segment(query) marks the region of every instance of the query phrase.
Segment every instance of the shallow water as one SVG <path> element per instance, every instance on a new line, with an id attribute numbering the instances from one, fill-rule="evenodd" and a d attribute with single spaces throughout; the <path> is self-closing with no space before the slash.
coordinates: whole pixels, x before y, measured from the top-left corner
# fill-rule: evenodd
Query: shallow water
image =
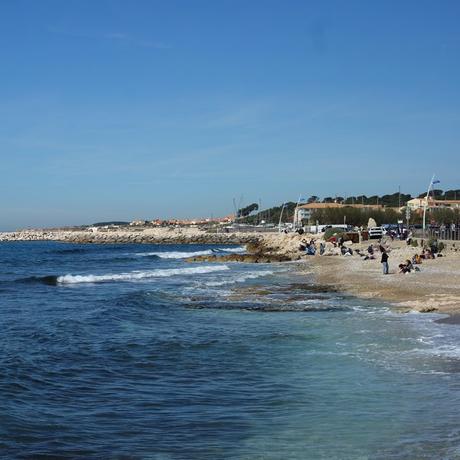
<path id="1" fill-rule="evenodd" d="M 460 387 L 459 326 L 433 322 L 439 315 L 392 314 L 384 304 L 364 302 L 315 285 L 291 271 L 295 265 L 189 264 L 184 261 L 187 254 L 209 252 L 210 246 L 73 245 L 56 243 L 10 243 L 0 245 L 0 314 L 2 329 L 0 340 L 0 458 L 96 458 L 205 459 L 403 459 L 460 458 L 460 429 L 458 418 Z M 218 252 L 241 250 L 233 247 L 219 247 Z"/>

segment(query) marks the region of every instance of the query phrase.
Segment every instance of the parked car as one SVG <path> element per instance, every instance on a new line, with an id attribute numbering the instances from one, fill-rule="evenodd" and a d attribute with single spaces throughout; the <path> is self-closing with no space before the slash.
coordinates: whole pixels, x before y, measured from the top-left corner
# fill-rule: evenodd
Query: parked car
<path id="1" fill-rule="evenodd" d="M 384 228 L 382 227 L 370 227 L 368 230 L 369 239 L 379 239 L 383 237 L 385 232 Z"/>

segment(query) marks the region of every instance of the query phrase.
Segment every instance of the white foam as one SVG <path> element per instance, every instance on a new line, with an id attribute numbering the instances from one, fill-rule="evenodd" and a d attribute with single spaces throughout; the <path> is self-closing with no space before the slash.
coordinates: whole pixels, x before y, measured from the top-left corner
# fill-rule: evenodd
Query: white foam
<path id="1" fill-rule="evenodd" d="M 242 253 L 246 251 L 246 248 L 244 247 L 238 247 L 234 248 L 217 248 L 217 251 L 232 253 Z"/>
<path id="2" fill-rule="evenodd" d="M 167 277 L 179 275 L 190 275 L 203 274 L 220 271 L 229 270 L 229 267 L 225 265 L 216 265 L 212 266 L 208 266 L 192 267 L 176 269 L 160 269 L 142 272 L 138 271 L 126 273 L 97 275 L 72 275 L 70 274 L 57 277 L 57 282 L 63 284 L 90 283 L 94 283 L 108 281 L 134 281 L 152 278 L 163 277 Z"/>
<path id="3" fill-rule="evenodd" d="M 231 284 L 240 283 L 244 282 L 249 279 L 254 279 L 265 276 L 271 275 L 275 272 L 271 271 L 266 270 L 262 271 L 257 271 L 244 273 L 237 277 L 221 281 L 210 281 L 203 284 L 209 287 L 216 287 Z"/>
<path id="4" fill-rule="evenodd" d="M 245 252 L 245 247 L 238 247 L 236 248 L 218 248 L 199 251 L 192 252 L 182 251 L 172 251 L 168 252 L 164 251 L 157 252 L 137 253 L 135 255 L 143 257 L 150 256 L 156 256 L 165 259 L 177 259 L 207 255 L 231 253 L 241 253 Z"/>

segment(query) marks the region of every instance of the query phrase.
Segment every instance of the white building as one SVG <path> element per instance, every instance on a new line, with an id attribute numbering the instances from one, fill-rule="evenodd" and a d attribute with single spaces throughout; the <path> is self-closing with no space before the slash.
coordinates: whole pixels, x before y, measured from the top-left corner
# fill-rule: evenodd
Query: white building
<path id="1" fill-rule="evenodd" d="M 460 209 L 460 200 L 436 200 L 430 197 L 431 198 L 422 197 L 424 198 L 415 198 L 407 202 L 407 206 L 413 211 L 422 210 L 426 207 L 427 210 L 447 208 L 452 209 Z"/>

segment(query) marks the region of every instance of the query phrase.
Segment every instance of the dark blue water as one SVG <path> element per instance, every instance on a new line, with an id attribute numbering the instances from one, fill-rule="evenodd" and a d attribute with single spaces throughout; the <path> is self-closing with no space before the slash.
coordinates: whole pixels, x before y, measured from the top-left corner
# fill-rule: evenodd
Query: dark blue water
<path id="1" fill-rule="evenodd" d="M 460 427 L 458 414 L 460 390 L 459 332 L 457 326 L 434 323 L 435 315 L 396 315 L 383 305 L 356 300 L 314 285 L 308 278 L 294 273 L 295 265 L 191 264 L 184 261 L 185 253 L 210 253 L 209 246 L 73 245 L 54 243 L 10 243 L 0 245 L 0 458 L 239 459 L 405 459 L 460 458 Z M 217 252 L 240 249 L 220 247 Z"/>

